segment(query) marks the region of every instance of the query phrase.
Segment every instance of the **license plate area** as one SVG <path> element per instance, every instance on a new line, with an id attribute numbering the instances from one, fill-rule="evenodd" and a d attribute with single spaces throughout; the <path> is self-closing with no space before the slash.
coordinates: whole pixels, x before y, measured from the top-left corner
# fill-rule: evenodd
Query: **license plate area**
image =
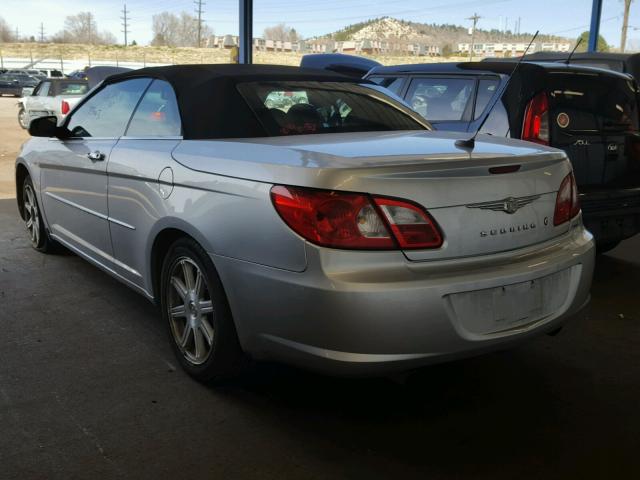
<path id="1" fill-rule="evenodd" d="M 567 300 L 571 286 L 571 269 L 566 269 L 556 273 L 527 281 L 496 287 L 452 294 L 446 296 L 454 316 L 454 320 L 460 328 L 469 333 L 479 335 L 485 335 L 498 333 L 527 326 L 559 312 Z"/>

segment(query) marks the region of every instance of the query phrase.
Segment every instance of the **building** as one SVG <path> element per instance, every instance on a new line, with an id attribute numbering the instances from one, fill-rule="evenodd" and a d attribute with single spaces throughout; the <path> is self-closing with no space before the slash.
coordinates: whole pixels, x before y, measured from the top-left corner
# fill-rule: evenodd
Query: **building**
<path id="1" fill-rule="evenodd" d="M 502 43 L 504 42 L 488 42 L 484 43 L 475 43 L 473 46 L 473 55 L 477 57 L 514 57 L 523 55 L 527 47 L 528 43 L 524 42 Z M 560 43 L 558 42 L 549 42 L 540 44 L 536 43 L 531 44 L 528 53 L 533 53 L 537 51 L 548 51 L 567 52 L 571 50 L 571 43 L 567 42 Z M 470 54 L 471 43 L 458 43 L 458 52 L 464 54 Z"/>

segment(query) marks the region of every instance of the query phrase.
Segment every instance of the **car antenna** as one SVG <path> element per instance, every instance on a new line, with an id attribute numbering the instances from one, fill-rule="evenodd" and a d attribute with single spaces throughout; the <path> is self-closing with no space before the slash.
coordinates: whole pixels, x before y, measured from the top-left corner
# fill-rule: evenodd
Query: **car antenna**
<path id="1" fill-rule="evenodd" d="M 487 113 L 473 135 L 473 136 L 467 139 L 459 139 L 455 141 L 455 146 L 458 147 L 471 150 L 475 147 L 475 139 L 495 106 L 506 90 L 510 82 L 523 60 L 529 49 L 538 35 L 539 31 L 536 31 L 525 50 L 523 54 L 519 59 L 513 69 L 509 77 L 500 91 L 494 98 Z"/>
<path id="2" fill-rule="evenodd" d="M 573 55 L 582 41 L 582 37 L 580 37 L 576 43 L 576 44 L 572 50 L 569 55 L 566 59 L 564 63 L 568 66 Z"/>

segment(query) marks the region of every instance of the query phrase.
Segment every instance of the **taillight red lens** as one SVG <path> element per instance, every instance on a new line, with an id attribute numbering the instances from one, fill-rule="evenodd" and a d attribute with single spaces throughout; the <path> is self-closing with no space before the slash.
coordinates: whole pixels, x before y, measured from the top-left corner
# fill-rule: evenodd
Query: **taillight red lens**
<path id="1" fill-rule="evenodd" d="M 554 225 L 557 226 L 562 224 L 574 218 L 580 211 L 577 187 L 573 174 L 571 173 L 563 179 L 557 195 L 554 216 Z"/>
<path id="2" fill-rule="evenodd" d="M 64 100 L 62 100 L 61 107 L 61 113 L 64 115 L 68 114 L 70 110 L 70 106 L 68 102 Z"/>
<path id="3" fill-rule="evenodd" d="M 315 244 L 333 248 L 387 250 L 400 248 L 409 249 L 438 248 L 442 243 L 442 237 L 435 222 L 424 209 L 412 203 L 384 197 L 371 197 L 365 194 L 312 189 L 299 187 L 275 186 L 271 190 L 271 197 L 276 209 L 287 225 L 307 240 Z"/>
<path id="4" fill-rule="evenodd" d="M 526 108 L 524 118 L 522 134 L 521 139 L 542 144 L 549 145 L 549 112 L 548 99 L 545 92 L 540 92 L 530 101 Z"/>
<path id="5" fill-rule="evenodd" d="M 391 249 L 396 248 L 394 240 L 367 196 L 362 194 L 280 186 L 274 186 L 271 190 L 271 195 L 275 208 L 286 223 L 297 233 L 311 242 L 322 246 L 353 249 Z"/>

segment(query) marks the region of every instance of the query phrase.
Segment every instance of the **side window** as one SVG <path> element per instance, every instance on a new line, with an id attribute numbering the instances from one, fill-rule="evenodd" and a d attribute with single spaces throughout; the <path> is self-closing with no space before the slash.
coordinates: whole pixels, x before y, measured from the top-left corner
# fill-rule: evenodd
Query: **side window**
<path id="1" fill-rule="evenodd" d="M 401 90 L 404 83 L 404 77 L 371 77 L 367 79 L 392 91 L 395 94 L 399 96 Z"/>
<path id="2" fill-rule="evenodd" d="M 144 137 L 151 136 L 181 136 L 181 121 L 176 99 L 173 89 L 169 83 L 161 80 L 154 80 L 144 95 L 134 114 L 126 133 L 127 136 L 140 136 Z"/>
<path id="3" fill-rule="evenodd" d="M 480 79 L 476 99 L 474 120 L 479 118 L 482 114 L 498 89 L 499 82 L 497 78 L 492 78 L 488 79 Z"/>
<path id="4" fill-rule="evenodd" d="M 474 89 L 475 79 L 469 78 L 434 77 L 432 78 L 416 78 L 412 81 L 406 97 L 407 103 L 416 111 L 428 120 L 433 121 L 462 121 Z"/>
<path id="5" fill-rule="evenodd" d="M 51 82 L 43 82 L 39 91 L 38 92 L 38 96 L 43 96 L 41 97 L 49 96 L 51 92 L 51 86 L 52 86 Z"/>
<path id="6" fill-rule="evenodd" d="M 492 111 L 491 111 L 479 133 L 483 133 L 490 134 L 495 136 L 508 137 L 510 129 L 509 124 L 509 117 L 507 111 L 504 106 L 502 101 L 498 101 Z"/>
<path id="7" fill-rule="evenodd" d="M 137 103 L 151 80 L 147 78 L 140 78 L 109 84 L 92 96 L 76 110 L 69 120 L 67 126 L 73 137 L 94 137 L 115 138 L 123 135 L 127 124 Z"/>
<path id="8" fill-rule="evenodd" d="M 39 96 L 43 97 L 49 95 L 50 88 L 51 86 L 51 82 L 41 82 L 32 93 L 33 96 Z"/>

